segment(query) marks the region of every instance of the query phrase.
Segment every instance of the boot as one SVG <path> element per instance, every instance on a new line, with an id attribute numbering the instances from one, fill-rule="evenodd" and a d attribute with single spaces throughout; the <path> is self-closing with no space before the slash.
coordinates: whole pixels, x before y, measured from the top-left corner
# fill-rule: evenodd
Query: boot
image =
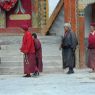
<path id="1" fill-rule="evenodd" d="M 31 77 L 31 75 L 29 74 L 27 74 L 23 77 Z"/>
<path id="2" fill-rule="evenodd" d="M 67 74 L 73 74 L 74 72 L 73 68 L 69 68 L 69 72 L 68 70 Z"/>
<path id="3" fill-rule="evenodd" d="M 36 77 L 39 76 L 39 72 L 34 72 L 32 76 L 32 77 Z"/>

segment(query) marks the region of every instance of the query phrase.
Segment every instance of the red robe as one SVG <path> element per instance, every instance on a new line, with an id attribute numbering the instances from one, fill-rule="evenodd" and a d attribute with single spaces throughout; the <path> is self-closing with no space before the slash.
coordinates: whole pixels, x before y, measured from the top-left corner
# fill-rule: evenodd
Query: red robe
<path id="1" fill-rule="evenodd" d="M 91 49 L 95 49 L 95 32 L 93 36 L 91 32 L 88 39 L 88 48 Z"/>
<path id="2" fill-rule="evenodd" d="M 36 59 L 35 58 L 35 50 L 34 43 L 31 33 L 28 31 L 26 31 L 23 37 L 22 44 L 22 46 L 20 50 L 22 50 L 20 51 L 24 53 L 24 73 L 27 74 L 33 73 L 35 70 Z"/>
<path id="3" fill-rule="evenodd" d="M 35 38 L 37 39 L 34 39 L 35 45 L 35 49 L 36 59 L 36 63 L 38 66 L 39 71 L 42 72 L 43 70 L 42 55 L 42 51 L 41 42 L 40 43 L 39 39 Z"/>
<path id="4" fill-rule="evenodd" d="M 95 32 L 93 36 L 90 32 L 90 34 L 88 40 L 88 50 L 89 48 L 88 53 L 88 67 L 93 68 L 91 69 L 95 69 Z"/>

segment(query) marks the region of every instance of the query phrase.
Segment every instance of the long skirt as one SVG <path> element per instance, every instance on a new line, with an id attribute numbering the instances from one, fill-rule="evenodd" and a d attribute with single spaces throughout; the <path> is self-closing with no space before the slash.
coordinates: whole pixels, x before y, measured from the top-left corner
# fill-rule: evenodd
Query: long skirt
<path id="1" fill-rule="evenodd" d="M 24 58 L 24 74 L 27 74 L 34 73 L 35 69 L 36 61 L 35 57 L 35 53 L 31 53 L 27 54 Z"/>
<path id="2" fill-rule="evenodd" d="M 62 49 L 62 53 L 63 65 L 63 69 L 68 68 L 66 67 L 73 68 L 75 67 L 75 52 L 70 48 L 64 48 L 66 49 Z"/>
<path id="3" fill-rule="evenodd" d="M 88 52 L 88 67 L 94 69 L 95 69 L 95 49 L 89 49 Z"/>
<path id="4" fill-rule="evenodd" d="M 43 67 L 42 58 L 41 57 L 37 57 L 36 59 L 36 63 L 40 73 L 41 72 L 43 71 Z"/>
<path id="5" fill-rule="evenodd" d="M 40 73 L 41 72 L 43 71 L 43 67 L 42 58 L 42 49 L 39 49 L 36 53 L 36 63 Z"/>

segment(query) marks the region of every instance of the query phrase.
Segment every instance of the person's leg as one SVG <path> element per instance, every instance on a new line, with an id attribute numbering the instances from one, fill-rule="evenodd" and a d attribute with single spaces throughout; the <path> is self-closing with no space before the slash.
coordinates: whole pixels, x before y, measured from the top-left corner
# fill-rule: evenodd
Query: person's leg
<path id="1" fill-rule="evenodd" d="M 36 60 L 35 71 L 32 76 L 39 76 L 39 65 L 38 58 L 36 58 Z"/>
<path id="2" fill-rule="evenodd" d="M 23 77 L 31 77 L 31 75 L 29 74 L 27 74 Z"/>
<path id="3" fill-rule="evenodd" d="M 71 74 L 75 72 L 74 71 L 72 67 L 69 67 L 69 72 L 68 70 L 67 74 Z"/>
<path id="4" fill-rule="evenodd" d="M 30 58 L 30 54 L 26 54 L 28 55 L 25 55 L 24 62 L 24 75 L 25 73 L 24 77 L 31 77 L 30 72 L 31 74 L 31 65 Z"/>
<path id="5" fill-rule="evenodd" d="M 72 50 L 68 52 L 70 53 L 69 60 L 71 61 L 68 61 L 69 67 L 68 65 L 69 69 L 68 74 L 70 74 L 74 73 L 73 67 L 74 69 L 75 65 L 75 54 L 76 53 L 72 52 Z"/>

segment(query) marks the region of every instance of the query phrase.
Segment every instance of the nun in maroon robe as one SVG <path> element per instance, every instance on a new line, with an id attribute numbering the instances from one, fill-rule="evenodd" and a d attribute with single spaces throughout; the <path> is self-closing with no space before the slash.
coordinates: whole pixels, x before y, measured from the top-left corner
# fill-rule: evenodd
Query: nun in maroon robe
<path id="1" fill-rule="evenodd" d="M 93 71 L 94 73 L 95 71 L 95 23 L 91 23 L 91 27 L 90 25 L 91 31 L 89 35 L 88 42 L 88 67 L 90 67 Z"/>
<path id="2" fill-rule="evenodd" d="M 35 66 L 36 62 L 35 57 L 35 51 L 34 42 L 32 37 L 30 31 L 28 31 L 28 26 L 26 25 L 21 27 L 25 30 L 25 31 L 22 42 L 22 46 L 20 50 L 22 50 L 20 51 L 24 53 L 24 74 L 26 74 L 25 77 L 31 77 L 30 73 L 33 73 L 35 70 Z"/>
<path id="3" fill-rule="evenodd" d="M 35 50 L 36 60 L 36 64 L 35 71 L 33 75 L 39 75 L 39 72 L 42 72 L 43 68 L 42 57 L 42 50 L 41 43 L 37 37 L 37 35 L 38 34 L 34 33 L 32 35 L 34 39 Z"/>

